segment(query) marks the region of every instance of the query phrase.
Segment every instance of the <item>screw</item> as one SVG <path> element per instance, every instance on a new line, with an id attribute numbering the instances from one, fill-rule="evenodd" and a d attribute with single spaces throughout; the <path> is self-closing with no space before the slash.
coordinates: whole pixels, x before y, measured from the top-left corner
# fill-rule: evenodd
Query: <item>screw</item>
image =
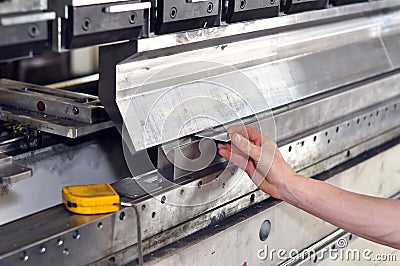
<path id="1" fill-rule="evenodd" d="M 68 249 L 64 249 L 62 253 L 67 256 L 68 254 L 69 256 L 69 252 L 70 253 Z"/>
<path id="2" fill-rule="evenodd" d="M 58 247 L 59 246 L 62 246 L 64 243 L 62 239 L 59 239 L 57 242 Z"/>

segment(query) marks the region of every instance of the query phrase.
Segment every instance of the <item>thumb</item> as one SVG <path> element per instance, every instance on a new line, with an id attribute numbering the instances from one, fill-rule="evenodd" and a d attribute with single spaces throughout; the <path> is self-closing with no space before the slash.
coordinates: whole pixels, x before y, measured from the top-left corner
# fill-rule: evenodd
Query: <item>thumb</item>
<path id="1" fill-rule="evenodd" d="M 259 162 L 261 154 L 261 147 L 257 146 L 252 143 L 248 139 L 237 133 L 234 133 L 232 137 L 232 144 L 238 148 L 238 149 L 244 153 L 249 155 L 250 158 L 257 162 Z"/>

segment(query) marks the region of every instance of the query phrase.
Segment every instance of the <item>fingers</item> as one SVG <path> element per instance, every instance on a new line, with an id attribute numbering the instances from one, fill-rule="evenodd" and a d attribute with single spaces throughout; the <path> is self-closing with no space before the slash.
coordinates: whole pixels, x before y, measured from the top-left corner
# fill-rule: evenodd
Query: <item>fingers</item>
<path id="1" fill-rule="evenodd" d="M 251 127 L 239 125 L 237 126 L 233 126 L 229 127 L 227 131 L 231 136 L 236 133 L 237 133 L 243 136 L 251 141 L 257 145 L 261 146 L 264 141 L 265 136 L 255 129 Z"/>
<path id="2" fill-rule="evenodd" d="M 241 134 L 235 133 L 232 138 L 232 144 L 245 154 L 246 154 L 257 163 L 260 161 L 261 153 L 262 152 L 261 147 L 254 144 L 248 139 L 242 136 Z"/>
<path id="3" fill-rule="evenodd" d="M 219 154 L 223 157 L 230 161 L 230 162 L 234 164 L 240 168 L 244 170 L 246 170 L 246 168 L 249 162 L 248 159 L 248 157 L 239 153 L 236 153 L 231 150 L 221 149 L 220 151 L 219 149 Z"/>
<path id="4" fill-rule="evenodd" d="M 248 156 L 237 152 L 236 153 L 229 149 L 220 149 L 219 152 L 220 155 L 228 160 L 237 166 L 245 171 L 250 177 L 254 175 L 256 168 L 256 167 L 253 162 L 248 160 Z"/>

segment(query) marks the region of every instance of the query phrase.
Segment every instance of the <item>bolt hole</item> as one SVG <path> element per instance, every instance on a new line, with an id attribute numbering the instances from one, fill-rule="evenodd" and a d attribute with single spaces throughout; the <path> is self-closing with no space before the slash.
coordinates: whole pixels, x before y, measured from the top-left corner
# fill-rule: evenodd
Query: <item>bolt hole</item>
<path id="1" fill-rule="evenodd" d="M 339 131 L 339 127 L 336 127 L 336 133 L 340 132 Z"/>
<path id="2" fill-rule="evenodd" d="M 164 204 L 166 201 L 166 196 L 163 196 L 161 199 L 161 203 Z"/>
<path id="3" fill-rule="evenodd" d="M 325 135 L 326 136 L 328 136 L 328 132 L 326 130 Z"/>
<path id="4" fill-rule="evenodd" d="M 152 218 L 155 218 L 156 213 L 154 212 L 152 212 L 152 216 L 151 214 Z"/>
<path id="5" fill-rule="evenodd" d="M 346 154 L 346 157 L 350 157 L 350 150 L 348 150 Z"/>
<path id="6" fill-rule="evenodd" d="M 368 124 L 368 127 L 372 126 L 371 125 L 370 121 Z"/>
<path id="7" fill-rule="evenodd" d="M 350 123 L 348 121 L 347 126 L 348 127 L 350 127 Z"/>
<path id="8" fill-rule="evenodd" d="M 40 32 L 38 26 L 36 25 L 31 25 L 33 26 L 29 27 L 29 36 L 33 38 L 34 38 L 38 36 Z"/>
<path id="9" fill-rule="evenodd" d="M 330 144 L 331 140 L 329 139 L 328 138 L 327 143 Z"/>
<path id="10" fill-rule="evenodd" d="M 203 181 L 199 181 L 198 184 L 198 188 L 200 189 L 201 188 L 203 183 L 201 182 Z"/>
<path id="11" fill-rule="evenodd" d="M 63 254 L 65 255 L 69 255 L 70 251 L 69 253 L 69 248 L 68 250 L 67 248 L 63 250 Z"/>
<path id="12" fill-rule="evenodd" d="M 121 212 L 119 216 L 119 219 L 122 220 L 120 221 L 125 220 L 126 216 L 125 212 Z"/>
<path id="13" fill-rule="evenodd" d="M 270 233 L 271 229 L 271 222 L 269 220 L 265 220 L 262 224 L 260 228 L 259 235 L 259 237 L 261 241 L 265 241 L 268 237 Z"/>
<path id="14" fill-rule="evenodd" d="M 78 230 L 76 230 L 73 235 L 73 238 L 77 240 L 80 238 L 80 234 Z"/>
<path id="15" fill-rule="evenodd" d="M 72 109 L 72 111 L 74 115 L 78 115 L 79 113 L 79 109 L 78 108 L 74 106 Z"/>
<path id="16" fill-rule="evenodd" d="M 145 210 L 146 209 L 146 205 L 144 203 L 141 207 L 142 210 Z"/>
<path id="17" fill-rule="evenodd" d="M 111 257 L 109 260 L 109 262 L 113 263 L 117 262 L 116 261 L 115 257 Z"/>
<path id="18" fill-rule="evenodd" d="M 232 176 L 235 175 L 236 171 L 237 171 L 237 167 L 233 167 L 231 170 L 231 174 Z"/>
<path id="19" fill-rule="evenodd" d="M 129 18 L 129 22 L 132 24 L 134 24 L 136 20 L 136 13 L 132 13 Z"/>
<path id="20" fill-rule="evenodd" d="M 352 240 L 353 236 L 351 233 L 348 238 L 350 242 Z"/>
<path id="21" fill-rule="evenodd" d="M 251 194 L 250 198 L 250 202 L 253 203 L 255 199 L 255 195 L 253 194 Z"/>
<path id="22" fill-rule="evenodd" d="M 301 141 L 301 146 L 304 146 L 305 142 L 303 141 Z"/>
<path id="23" fill-rule="evenodd" d="M 275 0 L 270 0 L 270 3 L 272 6 L 275 2 Z"/>
<path id="24" fill-rule="evenodd" d="M 85 18 L 82 25 L 82 29 L 85 31 L 88 31 L 91 27 L 91 20 L 89 18 Z"/>
<path id="25" fill-rule="evenodd" d="M 289 146 L 288 151 L 291 152 L 292 150 L 292 146 Z"/>
<path id="26" fill-rule="evenodd" d="M 103 223 L 101 222 L 100 221 L 97 225 L 98 230 L 99 229 L 103 228 Z"/>
<path id="27" fill-rule="evenodd" d="M 37 105 L 37 109 L 42 112 L 45 111 L 46 107 L 45 103 L 42 101 L 38 101 Z"/>
<path id="28" fill-rule="evenodd" d="M 334 244 L 332 247 L 332 249 L 336 249 L 336 245 Z"/>
<path id="29" fill-rule="evenodd" d="M 360 119 L 358 118 L 356 123 L 359 124 L 360 123 Z"/>
<path id="30" fill-rule="evenodd" d="M 227 184 L 223 183 L 222 186 L 222 188 L 225 188 L 225 185 Z"/>
<path id="31" fill-rule="evenodd" d="M 317 136 L 314 136 L 313 139 L 314 142 L 316 142 L 317 138 Z"/>
<path id="32" fill-rule="evenodd" d="M 379 111 L 380 110 L 376 111 L 376 116 L 379 116 Z"/>
<path id="33" fill-rule="evenodd" d="M 245 8 L 246 4 L 246 0 L 241 0 L 240 3 L 240 8 L 243 9 Z"/>
<path id="34" fill-rule="evenodd" d="M 180 195 L 184 195 L 184 189 L 181 189 L 180 194 Z"/>
<path id="35" fill-rule="evenodd" d="M 209 2 L 207 8 L 207 12 L 210 13 L 213 11 L 213 3 L 211 2 Z"/>
<path id="36" fill-rule="evenodd" d="M 170 16 L 171 18 L 175 18 L 177 15 L 177 8 L 173 7 L 172 7 L 170 11 Z"/>
<path id="37" fill-rule="evenodd" d="M 20 260 L 25 262 L 28 261 L 29 257 L 30 256 L 28 256 L 26 251 L 24 251 L 21 253 Z"/>
<path id="38" fill-rule="evenodd" d="M 397 104 L 394 104 L 394 109 L 397 109 Z"/>
<path id="39" fill-rule="evenodd" d="M 388 112 L 388 107 L 387 108 L 386 106 L 385 111 Z"/>
<path id="40" fill-rule="evenodd" d="M 367 117 L 365 116 L 363 117 L 364 121 L 365 121 Z"/>

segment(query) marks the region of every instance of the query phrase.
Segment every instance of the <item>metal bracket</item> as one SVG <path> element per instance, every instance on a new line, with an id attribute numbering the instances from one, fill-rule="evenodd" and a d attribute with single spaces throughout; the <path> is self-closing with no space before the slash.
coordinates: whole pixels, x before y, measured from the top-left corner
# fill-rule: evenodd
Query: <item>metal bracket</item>
<path id="1" fill-rule="evenodd" d="M 0 184 L 3 185 L 7 185 L 21 181 L 32 176 L 32 170 L 29 168 L 20 165 L 14 164 L 12 160 L 12 156 L 8 156 L 3 154 L 0 154 Z"/>

